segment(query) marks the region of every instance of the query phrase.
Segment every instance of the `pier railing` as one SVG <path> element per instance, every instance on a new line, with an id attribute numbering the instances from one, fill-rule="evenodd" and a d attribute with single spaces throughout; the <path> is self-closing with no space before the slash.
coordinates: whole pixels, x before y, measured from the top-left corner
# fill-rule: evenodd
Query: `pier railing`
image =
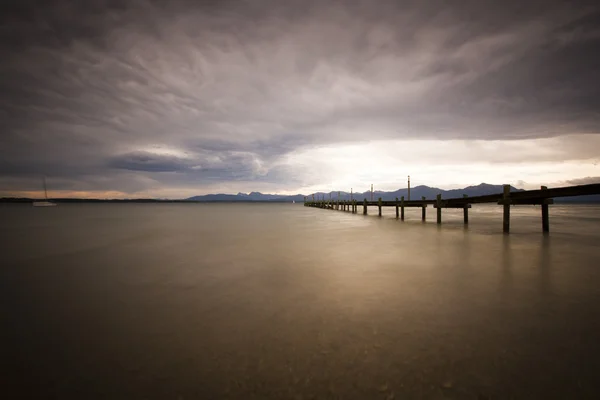
<path id="1" fill-rule="evenodd" d="M 437 224 L 442 224 L 442 208 L 454 208 L 463 209 L 464 223 L 469 224 L 468 211 L 472 204 L 493 203 L 503 206 L 503 231 L 507 234 L 510 230 L 510 205 L 541 205 L 542 228 L 543 232 L 549 232 L 549 212 L 548 205 L 553 203 L 553 198 L 560 197 L 568 197 L 600 194 L 600 183 L 556 188 L 548 188 L 542 185 L 541 189 L 515 192 L 510 192 L 510 185 L 504 185 L 502 193 L 480 196 L 469 197 L 465 195 L 458 198 L 443 199 L 439 193 L 435 199 L 405 200 L 403 196 L 392 201 L 384 201 L 380 198 L 376 201 L 368 201 L 365 197 L 364 201 L 350 200 L 316 200 L 305 197 L 305 206 L 336 210 L 347 211 L 357 214 L 359 205 L 363 207 L 363 214 L 366 215 L 368 206 L 378 206 L 378 216 L 382 216 L 382 207 L 395 207 L 397 218 L 404 220 L 404 209 L 408 207 L 416 207 L 422 209 L 421 217 L 422 221 L 426 221 L 426 208 L 431 204 L 436 210 L 436 218 Z"/>

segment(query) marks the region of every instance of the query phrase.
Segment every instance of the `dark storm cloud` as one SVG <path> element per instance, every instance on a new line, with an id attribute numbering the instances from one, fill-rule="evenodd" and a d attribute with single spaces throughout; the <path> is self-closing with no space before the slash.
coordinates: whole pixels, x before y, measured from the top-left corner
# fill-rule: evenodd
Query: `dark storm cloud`
<path id="1" fill-rule="evenodd" d="M 216 153 L 207 152 L 195 153 L 193 158 L 183 157 L 166 154 L 160 154 L 150 151 L 137 151 L 115 156 L 110 159 L 107 166 L 121 170 L 151 172 L 176 172 L 189 174 L 192 179 L 205 178 L 203 179 L 238 180 L 251 179 L 260 175 L 266 175 L 260 172 L 261 167 L 256 158 L 250 153 L 239 153 L 228 151 L 223 151 Z"/>
<path id="2" fill-rule="evenodd" d="M 113 174 L 122 189 L 129 178 L 135 188 L 151 180 L 131 179 L 137 172 L 163 183 L 194 184 L 217 180 L 269 181 L 282 184 L 300 180 L 289 168 L 275 163 L 281 156 L 297 149 L 340 142 L 406 138 L 447 139 L 521 139 L 600 131 L 600 89 L 596 75 L 600 68 L 600 9 L 592 3 L 548 1 L 464 1 L 452 3 L 437 1 L 110 1 L 19 1 L 3 3 L 0 36 L 2 59 L 0 63 L 0 175 L 6 178 L 45 173 L 70 181 L 93 181 L 108 191 L 115 182 L 100 178 Z"/>

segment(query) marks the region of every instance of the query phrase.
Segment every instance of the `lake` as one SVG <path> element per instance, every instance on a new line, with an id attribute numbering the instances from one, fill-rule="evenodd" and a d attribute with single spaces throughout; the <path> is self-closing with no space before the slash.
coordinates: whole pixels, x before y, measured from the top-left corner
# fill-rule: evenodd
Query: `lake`
<path id="1" fill-rule="evenodd" d="M 512 207 L 510 236 L 502 233 L 502 207 L 493 205 L 473 205 L 467 230 L 462 223 L 462 210 L 444 210 L 442 227 L 436 226 L 434 208 L 428 208 L 428 223 L 420 223 L 420 209 L 407 209 L 405 222 L 394 219 L 394 208 L 385 209 L 383 218 L 378 218 L 374 206 L 366 216 L 289 204 L 62 204 L 47 209 L 26 205 L 0 205 L 0 300 L 3 381 L 1 390 L 14 397 L 109 399 L 159 398 L 164 399 L 226 398 L 257 399 L 554 398 L 596 398 L 600 392 L 600 207 L 582 205 L 550 206 L 550 235 L 542 235 L 539 206 Z"/>

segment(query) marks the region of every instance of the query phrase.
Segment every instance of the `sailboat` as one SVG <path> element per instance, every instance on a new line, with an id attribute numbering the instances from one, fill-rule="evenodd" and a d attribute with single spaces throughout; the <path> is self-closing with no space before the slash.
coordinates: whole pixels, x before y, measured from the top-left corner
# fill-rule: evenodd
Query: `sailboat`
<path id="1" fill-rule="evenodd" d="M 44 175 L 43 183 L 45 196 L 45 200 L 43 201 L 34 201 L 32 206 L 41 207 L 55 206 L 58 204 L 48 201 L 47 191 L 46 178 Z"/>

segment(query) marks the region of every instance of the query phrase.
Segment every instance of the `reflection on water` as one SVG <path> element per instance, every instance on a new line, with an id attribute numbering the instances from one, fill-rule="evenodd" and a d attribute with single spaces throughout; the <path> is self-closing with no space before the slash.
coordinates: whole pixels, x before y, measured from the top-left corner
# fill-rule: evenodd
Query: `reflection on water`
<path id="1" fill-rule="evenodd" d="M 511 235 L 502 235 L 501 207 L 473 206 L 466 230 L 462 223 L 462 210 L 444 210 L 444 226 L 437 227 L 430 208 L 426 225 L 420 222 L 420 209 L 406 209 L 406 222 L 396 221 L 394 208 L 385 209 L 383 218 L 376 217 L 376 207 L 367 216 L 281 204 L 221 204 L 89 205 L 66 204 L 48 211 L 13 205 L 0 207 L 0 240 L 5 247 L 0 274 L 2 340 L 8 351 L 1 361 L 9 372 L 7 384 L 25 396 L 99 398 L 384 398 L 590 398 L 597 394 L 596 377 L 600 356 L 597 338 L 600 304 L 599 266 L 600 208 L 592 206 L 551 206 L 551 234 L 541 235 L 540 208 L 515 207 L 511 213 Z"/>

